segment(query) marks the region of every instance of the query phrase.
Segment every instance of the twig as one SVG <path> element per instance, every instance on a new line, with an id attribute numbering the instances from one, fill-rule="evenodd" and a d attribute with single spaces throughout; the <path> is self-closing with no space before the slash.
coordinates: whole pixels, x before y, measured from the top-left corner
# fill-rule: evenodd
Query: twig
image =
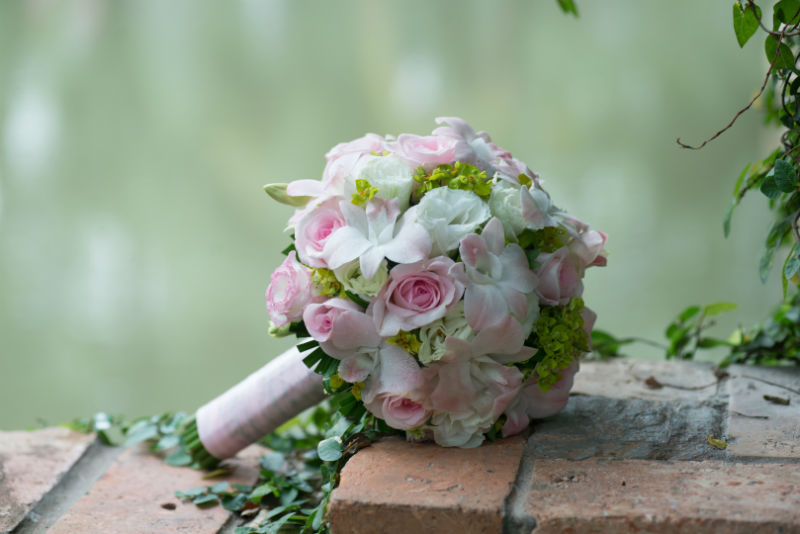
<path id="1" fill-rule="evenodd" d="M 769 80 L 771 74 L 773 70 L 775 63 L 780 56 L 780 49 L 785 32 L 781 32 L 777 38 L 778 40 L 776 50 L 762 84 L 759 90 L 746 106 L 737 112 L 728 124 L 709 138 L 704 141 L 699 145 L 689 145 L 682 142 L 680 138 L 676 139 L 677 144 L 682 148 L 686 149 L 699 150 L 731 128 L 741 115 L 751 108 L 754 103 L 763 93 Z"/>
<path id="2" fill-rule="evenodd" d="M 747 418 L 758 419 L 765 419 L 763 420 L 769 419 L 769 416 L 763 415 L 754 415 L 746 414 L 733 410 L 730 411 L 734 415 Z"/>
<path id="3" fill-rule="evenodd" d="M 757 377 L 749 375 L 738 375 L 740 377 L 758 381 L 780 388 L 800 396 L 800 390 L 798 390 L 785 386 L 781 384 Z"/>

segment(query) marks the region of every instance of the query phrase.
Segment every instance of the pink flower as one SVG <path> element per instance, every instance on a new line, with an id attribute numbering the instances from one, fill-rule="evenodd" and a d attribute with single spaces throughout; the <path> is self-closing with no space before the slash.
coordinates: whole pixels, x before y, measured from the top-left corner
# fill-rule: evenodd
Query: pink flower
<path id="1" fill-rule="evenodd" d="M 471 447 L 479 445 L 483 440 L 483 435 L 517 396 L 522 379 L 522 374 L 516 367 L 501 364 L 488 355 L 473 357 L 467 354 L 458 354 L 450 353 L 425 370 L 432 387 L 429 404 L 433 411 L 432 422 L 435 441 L 441 445 L 448 446 Z"/>
<path id="2" fill-rule="evenodd" d="M 340 298 L 333 298 L 321 303 L 310 303 L 303 312 L 303 321 L 310 335 L 318 342 L 325 353 L 336 359 L 343 359 L 351 357 L 358 353 L 367 352 L 376 348 L 380 345 L 381 339 L 377 332 L 370 316 L 366 315 L 356 304 L 348 300 Z"/>
<path id="3" fill-rule="evenodd" d="M 394 336 L 401 330 L 409 331 L 427 324 L 442 317 L 460 300 L 465 286 L 448 274 L 449 269 L 454 265 L 454 261 L 444 255 L 431 259 L 409 264 L 399 264 L 390 271 L 390 278 L 371 302 L 366 313 L 371 314 L 381 336 Z"/>
<path id="4" fill-rule="evenodd" d="M 458 263 L 452 270 L 453 274 L 465 284 L 466 288 L 464 299 L 466 319 L 473 329 L 481 329 L 496 322 L 510 313 L 520 322 L 525 322 L 528 310 L 527 294 L 533 291 L 537 282 L 536 275 L 530 270 L 527 258 L 521 248 L 515 242 L 505 246 L 504 232 L 502 224 L 497 218 L 492 218 L 486 225 L 481 235 L 469 234 L 462 239 L 459 249 L 463 261 L 464 269 L 460 269 Z"/>
<path id="5" fill-rule="evenodd" d="M 298 320 L 302 317 L 303 309 L 312 297 L 311 270 L 297 261 L 295 251 L 291 251 L 285 260 L 271 275 L 271 281 L 265 293 L 267 310 L 274 325 L 280 327 Z"/>
<path id="6" fill-rule="evenodd" d="M 430 237 L 423 227 L 416 221 L 416 207 L 409 208 L 401 217 L 397 199 L 387 200 L 375 198 L 367 204 L 366 211 L 347 201 L 341 201 L 339 206 L 346 223 L 329 237 L 325 245 L 322 256 L 331 269 L 335 269 L 357 258 L 360 262 L 361 271 L 365 278 L 370 279 L 374 276 L 384 258 L 399 263 L 412 263 L 427 258 L 432 246 Z"/>
<path id="7" fill-rule="evenodd" d="M 366 408 L 393 428 L 404 430 L 410 430 L 421 426 L 430 416 L 430 411 L 425 408 L 425 379 L 422 371 L 412 356 L 397 346 L 386 344 L 380 350 L 376 372 L 372 374 L 362 395 Z"/>
<path id="8" fill-rule="evenodd" d="M 348 142 L 340 143 L 333 147 L 325 156 L 328 161 L 337 159 L 345 155 L 354 153 L 363 154 L 382 153 L 386 148 L 387 144 L 384 138 L 374 133 L 367 133 L 365 136 Z"/>
<path id="9" fill-rule="evenodd" d="M 568 244 L 552 253 L 540 253 L 536 261 L 541 264 L 536 268 L 536 273 L 539 278 L 539 284 L 536 290 L 543 302 L 552 305 L 564 305 L 573 297 L 578 297 L 582 295 L 583 289 L 582 279 L 586 268 L 593 265 L 605 265 L 605 258 L 602 254 L 606 239 L 606 235 L 601 232 L 590 230 L 586 230 L 574 237 Z"/>
<path id="10" fill-rule="evenodd" d="M 299 258 L 302 262 L 311 267 L 329 267 L 323 256 L 323 251 L 328 238 L 337 230 L 345 225 L 345 220 L 339 208 L 339 199 L 333 198 L 307 211 L 297 222 L 295 229 L 295 244 Z"/>
<path id="11" fill-rule="evenodd" d="M 396 154 L 407 160 L 415 167 L 421 165 L 429 170 L 440 164 L 455 163 L 456 146 L 460 141 L 454 137 L 434 136 L 420 136 L 409 134 L 401 134 L 398 138 L 395 146 Z"/>
<path id="12" fill-rule="evenodd" d="M 604 248 L 607 241 L 607 236 L 602 232 L 588 229 L 580 233 L 579 237 L 571 241 L 568 246 L 571 252 L 578 257 L 585 268 L 591 266 L 606 266 L 606 258 L 604 255 Z"/>
<path id="13" fill-rule="evenodd" d="M 579 369 L 579 362 L 575 361 L 566 369 L 562 371 L 562 379 L 551 387 L 546 393 L 541 391 L 535 381 L 529 381 L 524 384 L 516 399 L 511 403 L 506 411 L 507 420 L 502 430 L 503 436 L 506 437 L 517 434 L 529 425 L 531 419 L 537 419 L 552 416 L 563 410 L 568 401 L 570 391 L 574 382 L 574 377 Z"/>
<path id="14" fill-rule="evenodd" d="M 581 281 L 582 271 L 582 266 L 578 264 L 578 260 L 565 246 L 552 253 L 542 253 L 538 255 L 536 261 L 540 263 L 535 272 L 539 278 L 539 283 L 536 290 L 543 303 L 551 305 L 565 305 L 573 297 L 581 297 L 583 290 L 583 285 Z"/>

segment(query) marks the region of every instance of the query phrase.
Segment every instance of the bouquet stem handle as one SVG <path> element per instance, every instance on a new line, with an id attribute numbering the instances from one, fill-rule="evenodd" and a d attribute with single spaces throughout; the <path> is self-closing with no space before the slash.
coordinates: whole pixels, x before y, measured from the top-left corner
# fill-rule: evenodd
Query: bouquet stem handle
<path id="1" fill-rule="evenodd" d="M 238 384 L 202 407 L 197 411 L 194 422 L 185 429 L 183 435 L 186 446 L 195 461 L 206 468 L 216 461 L 234 456 L 239 451 L 273 431 L 286 421 L 322 401 L 325 397 L 322 385 L 322 377 L 307 367 L 302 360 L 303 356 L 296 347 L 292 347 Z"/>

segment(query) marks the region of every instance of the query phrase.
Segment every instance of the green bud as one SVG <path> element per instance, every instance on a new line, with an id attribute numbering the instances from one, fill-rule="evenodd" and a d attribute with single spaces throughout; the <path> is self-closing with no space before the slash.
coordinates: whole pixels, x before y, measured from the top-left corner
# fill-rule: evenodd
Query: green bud
<path id="1" fill-rule="evenodd" d="M 272 198 L 278 202 L 287 205 L 300 208 L 305 206 L 312 198 L 307 196 L 289 196 L 286 191 L 288 184 L 282 183 L 278 183 L 276 184 L 268 184 L 264 186 L 265 192 Z"/>
<path id="2" fill-rule="evenodd" d="M 277 337 L 284 337 L 288 336 L 291 332 L 290 331 L 290 324 L 287 324 L 281 327 L 278 327 L 275 325 L 270 320 L 270 324 L 268 332 L 270 336 Z"/>

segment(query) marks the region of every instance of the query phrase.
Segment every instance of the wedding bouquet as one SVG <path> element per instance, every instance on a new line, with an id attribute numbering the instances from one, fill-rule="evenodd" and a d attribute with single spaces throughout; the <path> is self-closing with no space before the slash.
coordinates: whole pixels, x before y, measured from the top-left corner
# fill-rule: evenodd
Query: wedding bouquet
<path id="1" fill-rule="evenodd" d="M 263 384 L 244 387 L 226 402 L 211 402 L 205 439 L 200 409 L 198 420 L 201 441 L 221 443 L 237 432 L 243 442 L 275 428 L 251 423 L 258 416 L 238 416 L 241 425 L 218 423 L 253 398 L 262 398 L 252 413 L 290 415 L 292 410 L 278 410 L 274 404 L 305 383 L 305 401 L 293 403 L 296 411 L 321 400 L 321 391 L 350 398 L 392 428 L 405 431 L 410 439 L 431 439 L 443 446 L 476 447 L 487 434 L 509 436 L 520 432 L 534 418 L 552 415 L 564 407 L 580 355 L 589 350 L 588 336 L 596 316 L 582 301 L 582 279 L 588 266 L 605 265 L 605 235 L 556 207 L 534 172 L 460 118 L 437 118 L 439 126 L 430 136 L 404 134 L 394 137 L 371 134 L 331 149 L 321 180 L 304 180 L 265 186 L 271 197 L 297 208 L 287 224 L 293 238 L 283 262 L 273 273 L 265 296 L 273 334 L 309 338 L 276 360 L 285 367 L 261 373 Z M 231 453 L 222 445 L 206 448 L 217 458 Z"/>

